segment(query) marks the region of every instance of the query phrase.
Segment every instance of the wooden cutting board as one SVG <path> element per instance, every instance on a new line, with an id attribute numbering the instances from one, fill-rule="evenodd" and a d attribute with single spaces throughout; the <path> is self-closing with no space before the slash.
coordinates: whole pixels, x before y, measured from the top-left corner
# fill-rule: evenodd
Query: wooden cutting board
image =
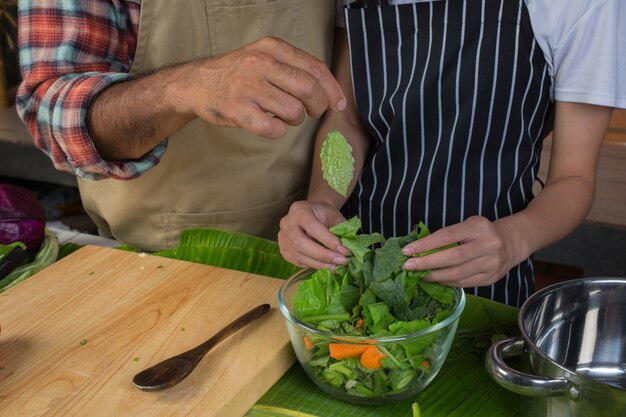
<path id="1" fill-rule="evenodd" d="M 201 416 L 238 417 L 244 414 L 295 361 L 282 315 L 277 308 L 277 291 L 284 281 L 241 272 L 88 245 L 0 295 L 0 415 L 9 417 L 30 416 L 106 416 Z M 191 375 L 179 384 L 164 391 L 140 392 L 132 383 L 133 376 L 148 366 L 193 347 L 207 339 L 241 314 L 262 303 L 270 303 L 270 312 L 222 342 L 209 352 Z"/>

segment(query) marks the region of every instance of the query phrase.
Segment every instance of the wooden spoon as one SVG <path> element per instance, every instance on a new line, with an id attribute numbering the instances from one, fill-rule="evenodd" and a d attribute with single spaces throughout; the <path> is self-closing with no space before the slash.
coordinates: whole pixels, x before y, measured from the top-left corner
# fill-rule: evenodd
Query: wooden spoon
<path id="1" fill-rule="evenodd" d="M 133 379 L 134 385 L 139 389 L 145 391 L 158 391 L 175 385 L 181 381 L 189 375 L 200 361 L 213 347 L 226 338 L 255 320 L 267 312 L 270 308 L 270 304 L 262 304 L 252 309 L 229 324 L 211 338 L 196 347 L 158 363 L 136 374 Z"/>

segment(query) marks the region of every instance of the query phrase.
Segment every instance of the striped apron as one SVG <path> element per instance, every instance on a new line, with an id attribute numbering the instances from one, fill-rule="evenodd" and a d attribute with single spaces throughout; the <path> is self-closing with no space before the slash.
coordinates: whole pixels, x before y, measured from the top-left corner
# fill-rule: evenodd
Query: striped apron
<path id="1" fill-rule="evenodd" d="M 480 215 L 493 220 L 518 212 L 526 207 L 533 197 L 532 189 L 538 171 L 542 142 L 552 109 L 548 66 L 534 36 L 524 0 L 442 0 L 410 4 L 369 7 L 349 6 L 345 11 L 355 96 L 359 114 L 374 144 L 355 190 L 344 208 L 346 216 L 360 215 L 364 233 L 379 232 L 386 236 L 406 235 L 420 221 L 424 221 L 431 231 L 460 222 L 471 216 Z M 466 292 L 515 306 L 521 305 L 534 290 L 532 259 L 528 259 L 509 271 L 501 280 L 489 287 L 467 288 Z"/>

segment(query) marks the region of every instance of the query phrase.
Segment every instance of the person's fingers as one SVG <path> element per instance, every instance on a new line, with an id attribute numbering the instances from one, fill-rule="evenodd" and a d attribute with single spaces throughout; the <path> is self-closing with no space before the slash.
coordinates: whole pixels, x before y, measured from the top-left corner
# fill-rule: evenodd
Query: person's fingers
<path id="1" fill-rule="evenodd" d="M 299 255 L 300 259 L 311 259 L 330 265 L 346 265 L 348 262 L 346 258 L 340 254 L 325 247 L 307 238 L 302 238 L 291 242 L 294 249 Z"/>
<path id="2" fill-rule="evenodd" d="M 177 99 L 182 103 L 191 103 L 187 107 L 181 103 L 182 111 L 191 111 L 209 123 L 230 127 L 237 126 L 264 137 L 275 138 L 283 136 L 286 131 L 285 124 L 297 125 L 303 122 L 307 113 L 313 117 L 320 117 L 329 107 L 340 110 L 345 108 L 336 104 L 340 101 L 345 103 L 345 97 L 339 85 L 324 62 L 282 40 L 274 38 L 265 38 L 231 53 L 197 62 L 185 67 L 184 88 L 187 94 Z"/>
<path id="3" fill-rule="evenodd" d="M 346 97 L 339 84 L 332 74 L 328 67 L 323 61 L 300 49 L 286 42 L 276 38 L 270 37 L 266 37 L 255 43 L 255 47 L 270 54 L 283 63 L 307 72 L 315 79 L 323 91 L 330 108 L 337 111 L 342 111 L 346 105 Z"/>
<path id="4" fill-rule="evenodd" d="M 408 244 L 402 249 L 403 254 L 409 256 L 416 255 L 455 243 L 461 242 L 466 239 L 468 234 L 465 227 L 461 224 L 456 224 L 438 230 L 429 235 Z"/>
<path id="5" fill-rule="evenodd" d="M 320 117 L 327 109 L 329 105 L 328 99 L 325 92 L 319 82 L 309 73 L 299 68 L 277 61 L 275 63 L 276 69 L 267 74 L 268 81 L 280 89 L 289 94 L 300 102 L 306 109 L 307 114 L 314 118 Z"/>
<path id="6" fill-rule="evenodd" d="M 465 288 L 491 285 L 495 280 L 491 279 L 491 275 L 484 273 L 478 273 L 458 282 L 454 281 L 445 282 L 437 281 L 442 284 L 447 285 L 452 287 Z"/>
<path id="7" fill-rule="evenodd" d="M 325 263 L 319 260 L 307 256 L 302 254 L 297 254 L 295 258 L 297 260 L 294 262 L 290 262 L 295 265 L 304 268 L 311 268 L 317 270 L 324 269 L 328 269 L 335 270 L 338 265 L 330 263 Z"/>
<path id="8" fill-rule="evenodd" d="M 475 286 L 479 276 L 486 280 L 487 278 L 492 276 L 491 269 L 491 265 L 488 265 L 488 260 L 483 258 L 479 258 L 472 261 L 458 265 L 450 267 L 432 270 L 425 279 L 429 281 L 437 282 L 441 284 L 452 286 Z M 481 282 L 480 285 L 486 285 L 488 282 Z"/>
<path id="9" fill-rule="evenodd" d="M 288 232 L 281 228 L 278 235 L 278 240 L 281 253 L 286 260 L 299 266 L 306 266 L 318 269 L 332 267 L 338 265 L 344 265 L 348 263 L 346 258 L 341 255 L 328 249 L 314 241 L 301 230 L 292 229 Z"/>
<path id="10" fill-rule="evenodd" d="M 300 124 L 304 121 L 307 111 L 306 104 L 301 101 L 287 92 L 267 82 L 263 91 L 252 98 L 262 110 L 263 110 L 282 120 L 287 124 L 292 126 L 296 126 Z"/>
<path id="11" fill-rule="evenodd" d="M 340 238 L 328 231 L 328 224 L 319 219 L 330 220 L 334 225 L 346 219 L 337 211 L 335 212 L 324 207 L 306 202 L 295 202 L 290 209 L 289 215 L 281 220 L 281 230 L 297 229 L 297 232 L 292 232 L 292 236 L 299 236 L 296 234 L 301 233 L 309 239 L 313 239 L 320 244 L 327 248 L 326 257 L 322 258 L 318 255 L 318 259 L 324 259 L 329 262 L 338 263 L 331 258 L 342 258 L 350 253 L 347 249 L 341 245 Z M 313 249 L 309 246 L 303 246 L 298 251 L 303 252 Z M 297 218 L 296 226 L 291 226 L 290 221 Z M 295 246 L 299 243 L 292 240 L 291 244 Z"/>
<path id="12" fill-rule="evenodd" d="M 456 266 L 473 260 L 484 255 L 485 250 L 481 245 L 476 242 L 455 246 L 422 256 L 413 257 L 405 261 L 404 268 L 408 270 L 425 270 L 438 269 Z"/>
<path id="13" fill-rule="evenodd" d="M 460 243 L 469 241 L 488 232 L 493 229 L 493 223 L 484 217 L 474 216 L 462 222 L 442 228 L 427 236 L 417 240 L 407 245 L 403 249 L 403 253 L 409 256 L 433 250 L 455 243 Z"/>
<path id="14" fill-rule="evenodd" d="M 284 121 L 278 118 L 272 116 L 266 112 L 256 107 L 255 103 L 250 103 L 243 112 L 234 115 L 233 119 L 239 127 L 243 128 L 259 136 L 260 136 L 272 139 L 277 139 L 283 136 L 286 132 L 286 126 Z"/>
<path id="15" fill-rule="evenodd" d="M 334 255 L 343 257 L 346 253 L 346 248 L 342 246 L 339 237 L 329 232 L 327 227 L 318 222 L 305 222 L 303 226 L 305 233 L 312 238 L 329 249 L 332 250 Z"/>

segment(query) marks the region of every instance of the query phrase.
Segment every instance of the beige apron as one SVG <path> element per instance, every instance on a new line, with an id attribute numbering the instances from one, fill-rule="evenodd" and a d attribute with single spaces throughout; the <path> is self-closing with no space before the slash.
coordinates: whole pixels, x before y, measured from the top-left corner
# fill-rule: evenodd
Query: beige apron
<path id="1" fill-rule="evenodd" d="M 271 140 L 255 136 L 242 129 L 214 127 L 198 119 L 173 134 L 161 163 L 135 180 L 123 181 L 109 179 L 98 181 L 79 180 L 79 186 L 85 209 L 97 224 L 100 234 L 146 250 L 157 250 L 177 246 L 181 231 L 188 228 L 215 227 L 238 231 L 275 240 L 280 220 L 294 200 L 304 198 L 310 170 L 314 133 L 318 122 L 308 118 L 301 126 L 289 128 L 286 136 L 278 140 Z M 334 26 L 334 0 L 142 0 L 137 48 L 131 72 L 137 73 L 202 56 L 226 53 L 267 35 L 279 37 L 330 63 Z"/>

